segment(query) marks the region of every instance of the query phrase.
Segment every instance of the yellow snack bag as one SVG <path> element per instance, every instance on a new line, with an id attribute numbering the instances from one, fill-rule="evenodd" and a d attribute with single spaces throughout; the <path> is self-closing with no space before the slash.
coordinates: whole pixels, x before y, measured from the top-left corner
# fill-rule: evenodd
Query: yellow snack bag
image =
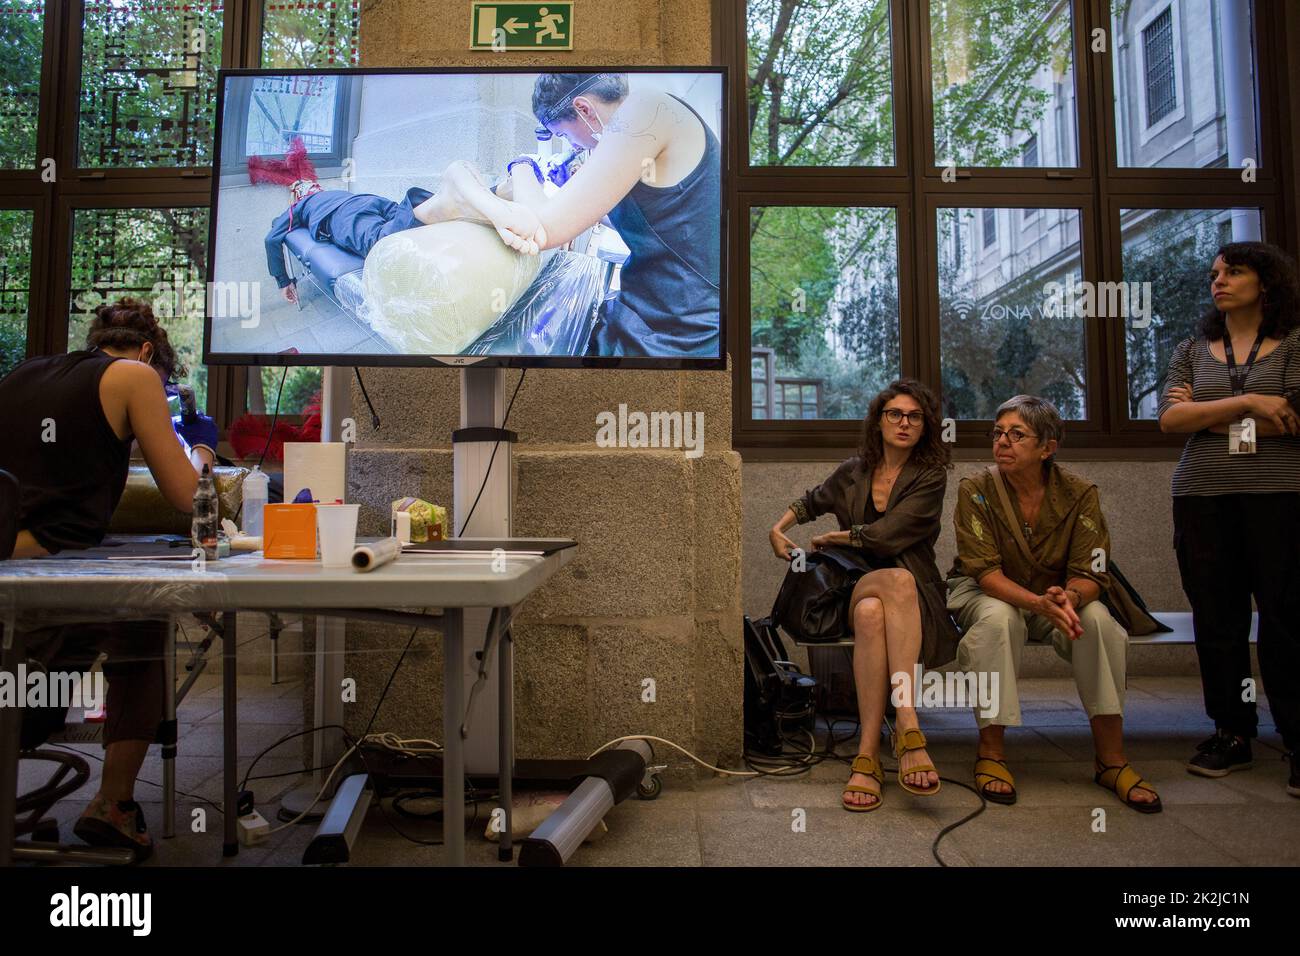
<path id="1" fill-rule="evenodd" d="M 406 512 L 410 515 L 411 541 L 417 543 L 444 540 L 447 524 L 446 509 L 415 497 L 406 497 L 392 502 L 392 513 Z"/>

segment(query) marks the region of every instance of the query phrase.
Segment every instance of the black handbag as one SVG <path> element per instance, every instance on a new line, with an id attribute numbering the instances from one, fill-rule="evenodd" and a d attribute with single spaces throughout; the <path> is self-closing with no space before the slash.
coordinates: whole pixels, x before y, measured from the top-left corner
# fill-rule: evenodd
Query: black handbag
<path id="1" fill-rule="evenodd" d="M 847 602 L 858 579 L 872 568 L 865 555 L 856 549 L 832 547 L 806 553 L 804 570 L 795 570 L 793 563 L 787 571 L 770 615 L 772 621 L 798 641 L 805 643 L 834 643 L 848 636 Z"/>

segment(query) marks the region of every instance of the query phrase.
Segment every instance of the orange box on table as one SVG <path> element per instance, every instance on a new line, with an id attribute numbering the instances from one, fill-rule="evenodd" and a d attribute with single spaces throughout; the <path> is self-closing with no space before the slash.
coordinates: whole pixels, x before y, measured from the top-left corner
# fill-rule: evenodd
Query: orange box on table
<path id="1" fill-rule="evenodd" d="M 316 507 L 313 503 L 292 504 L 268 504 L 264 505 L 263 532 L 263 556 L 269 559 L 303 559 L 312 560 L 317 557 L 317 534 Z"/>

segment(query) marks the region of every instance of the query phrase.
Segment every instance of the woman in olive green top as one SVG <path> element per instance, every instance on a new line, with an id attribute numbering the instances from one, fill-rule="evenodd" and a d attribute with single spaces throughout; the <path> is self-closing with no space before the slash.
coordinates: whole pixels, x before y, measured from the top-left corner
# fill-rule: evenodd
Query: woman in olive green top
<path id="1" fill-rule="evenodd" d="M 976 713 L 980 733 L 975 782 L 987 800 L 1005 804 L 1015 803 L 1016 789 L 1004 757 L 1004 728 L 1022 724 L 1016 680 L 1024 641 L 1052 641 L 1059 656 L 1070 662 L 1078 692 L 1091 723 L 1096 751 L 1096 781 L 1139 812 L 1154 813 L 1162 809 L 1158 794 L 1129 765 L 1123 753 L 1122 716 L 1128 635 L 1099 597 L 1113 585 L 1105 570 L 1111 544 L 1095 486 L 1059 467 L 1053 460 L 1062 432 L 1061 418 L 1050 402 L 1022 394 L 1000 406 L 992 432 L 995 467 L 960 481 L 955 516 L 957 555 L 949 577 L 949 607 L 964 633 L 956 655 L 961 671 L 996 674 L 996 713 Z"/>

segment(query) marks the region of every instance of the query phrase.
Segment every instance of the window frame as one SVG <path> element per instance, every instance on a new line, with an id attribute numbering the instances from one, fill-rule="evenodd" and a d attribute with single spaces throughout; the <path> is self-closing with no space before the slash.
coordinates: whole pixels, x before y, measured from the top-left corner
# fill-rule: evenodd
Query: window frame
<path id="1" fill-rule="evenodd" d="M 85 0 L 45 0 L 35 163 L 34 169 L 0 170 L 0 208 L 20 208 L 33 210 L 30 290 L 28 300 L 27 356 L 58 353 L 68 348 L 68 321 L 71 305 L 72 210 L 93 208 L 210 207 L 212 167 L 80 167 L 79 162 L 79 107 L 83 64 L 81 55 Z M 263 0 L 224 0 L 220 68 L 256 67 L 260 65 Z M 208 414 L 214 417 L 223 434 L 247 408 L 247 368 L 214 365 L 208 369 Z M 51 184 L 41 181 L 41 162 L 47 157 L 55 160 L 56 178 Z M 300 415 L 280 415 L 283 420 L 299 421 Z M 213 156 L 219 174 L 221 157 Z"/>
<path id="2" fill-rule="evenodd" d="M 935 209 L 941 206 L 1076 207 L 1081 210 L 1080 241 L 1084 280 L 1095 282 L 1122 280 L 1119 208 L 1211 208 L 1246 206 L 1262 210 L 1265 240 L 1293 249 L 1297 234 L 1294 171 L 1282 161 L 1282 146 L 1293 134 L 1285 81 L 1287 33 L 1300 34 L 1300 16 L 1265 3 L 1255 5 L 1252 16 L 1260 154 L 1255 183 L 1243 183 L 1240 169 L 1214 168 L 1183 170 L 1171 177 L 1168 169 L 1118 166 L 1112 18 L 1109 0 L 1072 0 L 1074 98 L 1079 166 L 958 169 L 950 183 L 932 160 L 933 126 L 930 77 L 929 3 L 907 4 L 890 0 L 897 167 L 889 168 L 750 167 L 747 122 L 732 123 L 730 154 L 734 160 L 727 207 L 735 211 L 729 231 L 730 274 L 738 277 L 733 311 L 727 316 L 733 351 L 733 446 L 749 459 L 833 458 L 856 446 L 861 421 L 818 420 L 787 423 L 751 419 L 748 212 L 754 205 L 892 205 L 897 209 L 901 372 L 938 387 L 940 367 Z M 1069 423 L 1069 448 L 1110 457 L 1176 457 L 1184 436 L 1164 435 L 1151 420 L 1129 420 L 1124 329 L 1109 319 L 1085 319 L 1086 420 Z M 714 0 L 715 56 L 742 80 L 748 79 L 745 5 Z M 987 420 L 957 422 L 957 452 L 986 448 Z M 746 82 L 734 82 L 732 107 L 743 119 Z M 1093 30 L 1105 30 L 1106 52 L 1091 53 Z"/>

